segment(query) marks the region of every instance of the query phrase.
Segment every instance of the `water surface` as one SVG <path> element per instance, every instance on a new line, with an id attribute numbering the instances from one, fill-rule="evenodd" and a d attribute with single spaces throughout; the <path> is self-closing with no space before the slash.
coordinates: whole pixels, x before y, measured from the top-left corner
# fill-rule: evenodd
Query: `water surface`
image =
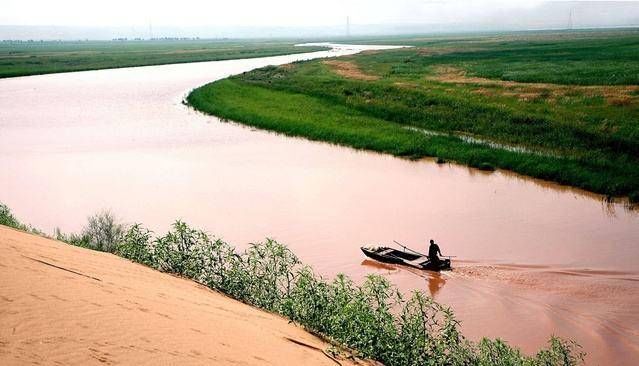
<path id="1" fill-rule="evenodd" d="M 383 273 L 404 290 L 420 289 L 431 293 L 436 299 L 453 307 L 469 337 L 500 336 L 529 352 L 541 347 L 551 333 L 572 338 L 584 345 L 590 363 L 632 365 L 639 357 L 639 216 L 621 204 L 605 203 L 600 196 L 500 171 L 488 173 L 452 164 L 438 165 L 429 160 L 417 162 L 258 131 L 199 114 L 181 104 L 188 90 L 219 78 L 270 64 L 280 64 L 302 59 L 353 53 L 363 48 L 345 47 L 335 51 L 265 58 L 56 74 L 0 80 L 0 200 L 10 206 L 17 216 L 50 233 L 57 225 L 64 231 L 79 231 L 88 215 L 108 207 L 126 222 L 138 221 L 161 233 L 177 217 L 241 246 L 270 236 L 288 244 L 301 258 L 327 277 L 342 271 L 358 279 L 370 273 Z M 360 245 L 387 244 L 397 240 L 423 250 L 429 238 L 437 239 L 446 254 L 458 255 L 457 270 L 436 276 L 366 261 L 359 250 Z"/>

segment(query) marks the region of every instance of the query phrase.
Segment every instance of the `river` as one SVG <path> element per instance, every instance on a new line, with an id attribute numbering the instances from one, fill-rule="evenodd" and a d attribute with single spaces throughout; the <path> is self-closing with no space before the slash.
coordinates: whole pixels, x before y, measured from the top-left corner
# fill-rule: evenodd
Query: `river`
<path id="1" fill-rule="evenodd" d="M 542 346 L 551 334 L 572 338 L 584 347 L 589 365 L 634 365 L 639 359 L 639 215 L 621 203 L 606 202 L 601 196 L 501 171 L 488 173 L 453 164 L 439 165 L 430 160 L 412 161 L 259 131 L 198 113 L 181 104 L 188 90 L 208 82 L 270 64 L 281 64 L 304 59 L 350 54 L 370 47 L 343 46 L 332 51 L 264 58 L 130 68 L 0 79 L 0 198 L 20 219 L 51 233 L 56 226 L 65 231 L 79 231 L 89 215 L 108 208 L 126 222 L 141 222 L 159 233 L 165 231 L 173 220 L 181 219 L 240 246 L 271 236 L 288 245 L 306 262 L 327 277 L 342 271 L 359 280 L 368 273 L 382 273 L 403 290 L 421 289 L 454 309 L 466 335 L 475 340 L 481 336 L 500 337 L 530 353 Z M 359 249 L 361 245 L 390 244 L 394 239 L 424 251 L 431 237 L 439 243 L 444 253 L 458 255 L 453 272 L 429 275 L 365 260 Z"/>

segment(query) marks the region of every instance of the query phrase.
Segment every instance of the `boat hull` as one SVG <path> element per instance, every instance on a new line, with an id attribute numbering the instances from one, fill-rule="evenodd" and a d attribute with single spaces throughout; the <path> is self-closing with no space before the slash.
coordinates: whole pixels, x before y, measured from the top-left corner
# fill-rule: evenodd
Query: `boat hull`
<path id="1" fill-rule="evenodd" d="M 362 252 L 368 257 L 375 260 L 386 263 L 406 265 L 412 267 L 420 269 L 433 271 L 450 270 L 451 268 L 451 263 L 449 259 L 443 259 L 437 264 L 430 262 L 427 257 L 410 253 L 408 253 L 385 247 L 371 248 L 361 247 Z"/>

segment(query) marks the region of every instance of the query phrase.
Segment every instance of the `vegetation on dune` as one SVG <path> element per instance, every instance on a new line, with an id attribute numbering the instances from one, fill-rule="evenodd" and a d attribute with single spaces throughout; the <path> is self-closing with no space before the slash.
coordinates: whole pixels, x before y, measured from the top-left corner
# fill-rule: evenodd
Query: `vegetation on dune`
<path id="1" fill-rule="evenodd" d="M 639 32 L 627 32 L 605 36 L 592 31 L 589 36 L 557 38 L 486 38 L 440 41 L 429 46 L 369 53 L 339 58 L 333 61 L 316 60 L 279 67 L 270 66 L 216 82 L 194 90 L 187 100 L 196 109 L 246 124 L 287 134 L 414 158 L 432 156 L 476 167 L 496 167 L 613 196 L 627 196 L 636 201 L 639 194 L 639 89 L 636 78 L 639 73 Z"/>
<path id="2" fill-rule="evenodd" d="M 362 284 L 357 284 L 342 274 L 329 281 L 315 274 L 311 268 L 301 263 L 287 247 L 273 240 L 253 244 L 240 254 L 229 244 L 204 232 L 177 221 L 169 232 L 155 238 L 149 230 L 138 224 L 130 226 L 114 246 L 108 245 L 113 235 L 103 233 L 117 233 L 123 225 L 106 218 L 103 212 L 92 217 L 82 235 L 68 235 L 64 237 L 85 237 L 85 243 L 101 243 L 90 247 L 111 251 L 123 257 L 159 270 L 189 278 L 241 301 L 284 316 L 314 332 L 354 351 L 358 356 L 378 360 L 389 366 L 398 365 L 523 365 L 531 366 L 576 365 L 583 362 L 583 354 L 574 342 L 552 337 L 547 348 L 541 350 L 533 356 L 527 356 L 500 340 L 484 339 L 477 343 L 465 339 L 459 330 L 459 324 L 451 310 L 417 290 L 406 298 L 381 275 L 369 275 Z M 0 222 L 19 225 L 6 206 L 0 205 Z"/>
<path id="3" fill-rule="evenodd" d="M 105 210 L 89 217 L 85 226 L 80 234 L 70 233 L 72 234 L 65 234 L 58 228 L 55 229 L 54 238 L 74 245 L 101 251 L 111 252 L 115 252 L 118 244 L 122 241 L 127 231 L 127 227 L 118 222 L 113 213 Z"/>
<path id="4" fill-rule="evenodd" d="M 44 233 L 30 225 L 23 223 L 16 218 L 13 214 L 8 206 L 0 202 L 0 225 L 2 225 L 10 227 L 27 232 L 40 235 L 44 235 Z"/>
<path id="5" fill-rule="evenodd" d="M 4 204 L 0 203 L 0 225 L 3 225 L 23 230 L 24 226 L 19 221 L 12 213 L 8 206 Z"/>
<path id="6" fill-rule="evenodd" d="M 0 42 L 0 78 L 40 74 L 125 67 L 194 62 L 263 57 L 314 51 L 324 49 L 320 47 L 295 47 L 293 42 L 281 41 L 259 41 L 173 40 L 155 41 L 120 41 L 40 42 Z"/>

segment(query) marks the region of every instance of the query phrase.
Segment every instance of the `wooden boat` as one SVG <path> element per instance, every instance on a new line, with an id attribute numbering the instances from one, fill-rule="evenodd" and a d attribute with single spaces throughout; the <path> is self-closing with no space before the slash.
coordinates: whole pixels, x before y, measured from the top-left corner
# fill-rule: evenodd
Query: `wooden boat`
<path id="1" fill-rule="evenodd" d="M 420 269 L 433 271 L 450 270 L 451 268 L 451 263 L 450 259 L 440 259 L 440 263 L 438 265 L 431 263 L 427 256 L 420 253 L 411 251 L 409 252 L 387 247 L 361 247 L 362 252 L 368 257 L 381 262 L 388 263 L 405 265 Z"/>

